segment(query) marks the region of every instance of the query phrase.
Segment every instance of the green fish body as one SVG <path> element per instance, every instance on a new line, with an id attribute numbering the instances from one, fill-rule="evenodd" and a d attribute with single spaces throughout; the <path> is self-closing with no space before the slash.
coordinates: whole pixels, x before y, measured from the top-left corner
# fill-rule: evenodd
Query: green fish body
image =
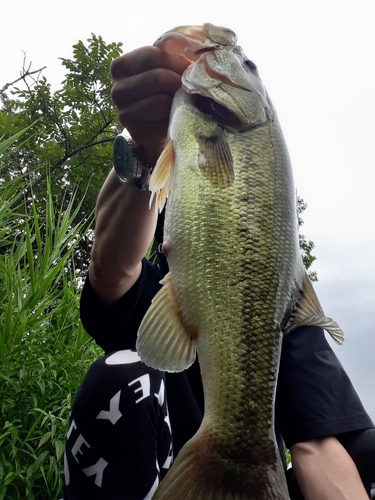
<path id="1" fill-rule="evenodd" d="M 289 498 L 284 473 L 274 435 L 274 403 L 282 334 L 299 324 L 321 324 L 340 340 L 341 332 L 335 323 L 324 316 L 302 263 L 299 247 L 295 192 L 291 167 L 286 145 L 272 105 L 254 67 L 250 68 L 232 37 L 227 47 L 210 40 L 211 50 L 204 52 L 188 69 L 183 78 L 183 88 L 176 94 L 170 122 L 169 143 L 158 162 L 150 184 L 160 210 L 168 196 L 165 218 L 163 250 L 167 256 L 170 270 L 143 321 L 138 334 L 137 349 L 145 363 L 165 371 L 181 371 L 191 365 L 198 352 L 205 398 L 205 409 L 203 421 L 197 433 L 184 447 L 154 496 L 158 500 L 197 500 L 220 499 L 285 500 Z"/>

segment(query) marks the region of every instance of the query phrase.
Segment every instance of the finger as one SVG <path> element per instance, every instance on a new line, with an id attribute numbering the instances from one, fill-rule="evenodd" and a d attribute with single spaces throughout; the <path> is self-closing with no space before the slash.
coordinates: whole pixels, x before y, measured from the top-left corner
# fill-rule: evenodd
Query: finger
<path id="1" fill-rule="evenodd" d="M 140 122 L 140 121 L 132 123 L 127 129 L 131 137 L 136 144 L 139 144 L 146 148 L 156 148 L 161 144 L 159 154 L 166 141 L 167 137 L 167 133 L 169 122 L 168 120 L 163 120 L 165 121 L 153 122 L 148 121 Z"/>
<path id="2" fill-rule="evenodd" d="M 190 61 L 183 57 L 178 55 L 167 54 L 156 47 L 152 46 L 147 46 L 136 49 L 113 60 L 111 66 L 111 73 L 114 80 L 122 78 L 126 76 L 130 76 L 145 72 L 151 69 L 160 68 L 168 69 L 181 75 L 185 69 L 189 66 Z"/>
<path id="3" fill-rule="evenodd" d="M 118 108 L 124 107 L 136 100 L 144 99 L 154 94 L 161 93 L 167 93 L 174 94 L 181 85 L 181 80 L 180 75 L 168 69 L 155 68 L 151 70 L 115 81 L 111 93 L 111 97 L 113 101 Z"/>
<path id="4" fill-rule="evenodd" d="M 142 122 L 142 121 L 133 122 L 127 129 L 133 141 L 138 158 L 145 164 L 152 166 L 154 165 L 165 146 L 167 139 L 167 133 L 169 121 L 165 120 L 157 122 L 146 121 Z"/>
<path id="5" fill-rule="evenodd" d="M 149 97 L 133 102 L 127 106 L 118 108 L 118 116 L 120 123 L 126 127 L 130 124 L 137 121 L 144 122 L 142 121 L 155 122 L 169 119 L 170 110 L 173 98 L 172 94 L 159 93 L 161 94 L 155 94 Z"/>

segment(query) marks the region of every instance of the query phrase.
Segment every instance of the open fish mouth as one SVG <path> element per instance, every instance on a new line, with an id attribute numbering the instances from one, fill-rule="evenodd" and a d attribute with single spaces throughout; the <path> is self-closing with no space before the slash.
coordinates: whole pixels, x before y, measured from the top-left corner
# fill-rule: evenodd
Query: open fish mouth
<path id="1" fill-rule="evenodd" d="M 225 127 L 230 127 L 236 129 L 242 129 L 242 124 L 238 117 L 224 106 L 220 104 L 212 98 L 200 95 L 201 94 L 191 94 L 190 97 L 192 104 L 201 112 L 212 117 L 217 120 L 219 124 Z"/>
<path id="2" fill-rule="evenodd" d="M 224 128 L 231 129 L 232 131 L 243 132 L 244 130 L 243 123 L 240 118 L 226 107 L 214 100 L 215 99 L 196 93 L 198 94 L 189 94 L 189 98 L 192 105 L 203 114 L 212 117 L 218 124 Z M 271 110 L 267 110 L 266 119 L 264 122 L 254 122 L 247 125 L 247 130 L 254 129 L 265 124 L 266 122 L 274 120 Z"/>

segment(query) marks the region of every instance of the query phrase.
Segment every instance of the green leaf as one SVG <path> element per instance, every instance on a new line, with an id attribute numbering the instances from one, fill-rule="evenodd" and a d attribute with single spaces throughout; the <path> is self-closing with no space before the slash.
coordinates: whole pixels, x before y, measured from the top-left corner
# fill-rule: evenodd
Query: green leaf
<path id="1" fill-rule="evenodd" d="M 10 137 L 0 142 L 0 155 L 3 153 L 10 147 L 19 139 L 30 129 L 40 120 L 38 119 L 39 120 L 35 120 L 32 124 L 20 131 L 14 134 Z"/>

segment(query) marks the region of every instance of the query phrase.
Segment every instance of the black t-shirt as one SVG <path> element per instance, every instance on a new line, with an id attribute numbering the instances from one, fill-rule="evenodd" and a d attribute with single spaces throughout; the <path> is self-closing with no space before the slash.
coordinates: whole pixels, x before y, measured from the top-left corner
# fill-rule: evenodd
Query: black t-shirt
<path id="1" fill-rule="evenodd" d="M 153 298 L 161 286 L 159 282 L 168 270 L 163 258 L 157 266 L 144 259 L 140 277 L 132 288 L 116 302 L 108 305 L 99 300 L 87 278 L 81 297 L 81 319 L 86 330 L 104 350 L 106 355 L 93 363 L 79 389 L 74 401 L 70 420 L 65 453 L 65 500 L 75 500 L 89 496 L 94 500 L 103 500 L 109 498 L 149 499 L 171 463 L 172 443 L 174 457 L 199 428 L 204 410 L 203 393 L 198 360 L 185 372 L 173 374 L 154 371 L 139 362 L 127 366 L 121 359 L 135 356 L 135 345 L 138 328 Z M 372 428 L 373 424 L 363 407 L 347 375 L 327 342 L 323 330 L 317 327 L 300 327 L 283 338 L 275 408 L 275 427 L 280 451 L 283 459 L 283 439 L 288 447 L 298 442 L 335 435 L 350 436 L 349 432 Z M 143 408 L 139 405 L 140 415 L 130 413 L 140 399 L 143 388 L 139 385 L 143 377 L 150 378 L 149 397 L 141 401 Z M 301 499 L 299 492 L 292 494 L 295 484 L 288 475 L 291 498 Z M 164 380 L 168 407 L 164 404 L 162 385 Z M 113 364 L 113 359 L 121 360 Z"/>
<path id="2" fill-rule="evenodd" d="M 107 353 L 124 349 L 134 349 L 139 326 L 154 296 L 161 287 L 159 282 L 163 277 L 159 267 L 144 259 L 140 277 L 131 290 L 117 301 L 108 305 L 102 303 L 95 294 L 87 278 L 81 297 L 81 317 L 83 325 L 88 333 L 92 336 L 100 347 Z M 204 403 L 203 398 L 203 393 L 198 360 L 186 371 L 179 373 L 166 373 L 166 382 L 169 411 L 173 433 L 174 450 L 175 456 L 188 439 L 193 436 L 199 427 L 202 419 Z"/>
<path id="3" fill-rule="evenodd" d="M 146 366 L 140 359 L 135 350 L 122 350 L 110 353 L 96 360 L 90 367 L 74 399 L 67 434 L 64 459 L 65 482 L 64 495 L 65 500 L 80 500 L 89 498 L 93 500 L 149 500 L 173 462 L 173 443 L 166 396 L 165 378 L 164 373 Z"/>
<path id="4" fill-rule="evenodd" d="M 297 442 L 373 427 L 373 423 L 364 408 L 346 373 L 327 342 L 323 330 L 317 327 L 300 327 L 285 336 L 283 341 L 276 399 L 276 422 L 288 447 Z M 106 352 L 124 349 L 133 349 L 135 345 L 138 328 L 154 296 L 161 287 L 160 282 L 166 271 L 165 265 L 157 266 L 144 259 L 140 277 L 130 291 L 113 304 L 106 305 L 99 301 L 87 278 L 81 297 L 81 319 L 86 330 Z M 166 382 L 171 421 L 176 452 L 199 427 L 203 412 L 203 396 L 198 361 L 193 366 L 184 372 L 176 374 L 166 374 Z"/>

